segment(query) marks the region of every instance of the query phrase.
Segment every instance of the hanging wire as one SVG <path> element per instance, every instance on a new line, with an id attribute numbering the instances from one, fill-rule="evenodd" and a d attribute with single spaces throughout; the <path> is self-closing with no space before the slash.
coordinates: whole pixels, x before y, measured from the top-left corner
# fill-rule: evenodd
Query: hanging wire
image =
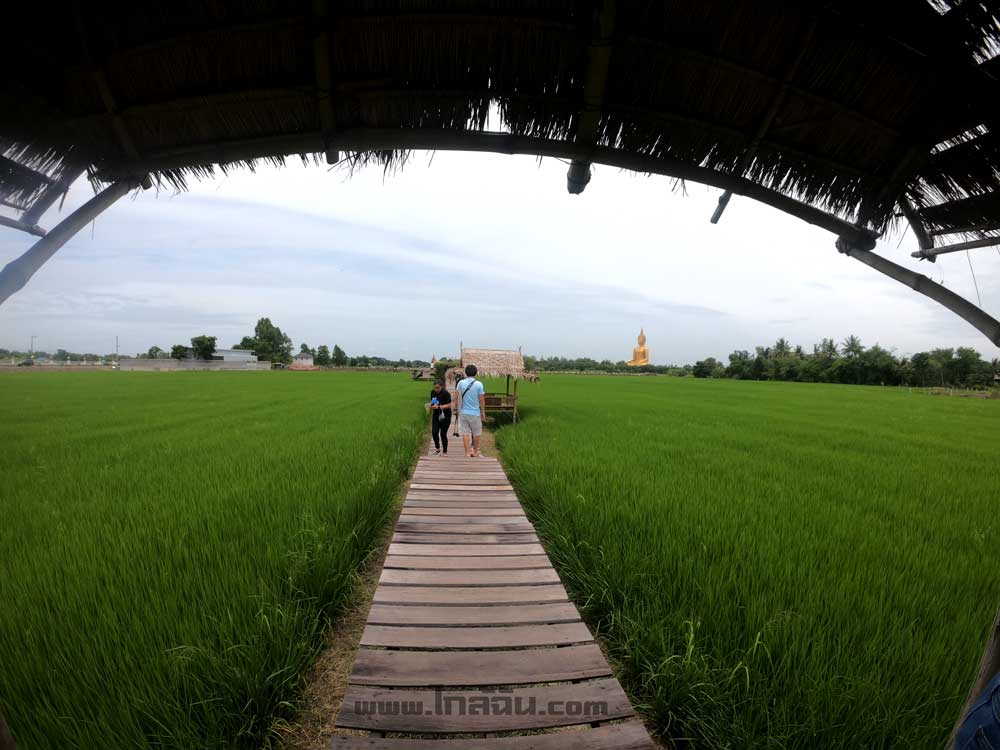
<path id="1" fill-rule="evenodd" d="M 969 250 L 966 250 L 967 259 L 974 283 L 977 295 L 978 304 L 981 309 L 982 306 L 979 288 L 971 261 L 971 255 Z"/>

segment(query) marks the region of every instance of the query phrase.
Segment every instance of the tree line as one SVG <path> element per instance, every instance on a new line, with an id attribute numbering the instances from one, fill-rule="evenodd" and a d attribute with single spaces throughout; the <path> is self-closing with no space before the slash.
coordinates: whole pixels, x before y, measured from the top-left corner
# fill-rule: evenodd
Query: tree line
<path id="1" fill-rule="evenodd" d="M 252 335 L 245 336 L 232 348 L 237 350 L 254 351 L 259 361 L 286 364 L 292 363 L 292 339 L 267 317 L 258 320 Z M 365 355 L 349 356 L 337 343 L 331 348 L 326 344 L 313 348 L 306 343 L 301 343 L 299 353 L 311 354 L 315 365 L 323 367 L 388 367 L 413 368 L 430 366 L 428 362 L 421 360 L 391 360 L 381 357 Z M 144 354 L 139 354 L 140 358 L 165 358 L 211 360 L 217 349 L 217 337 L 203 335 L 191 338 L 190 345 L 178 344 L 172 346 L 169 353 L 156 346 L 152 347 Z"/>
<path id="2" fill-rule="evenodd" d="M 690 370 L 695 377 L 724 377 L 740 379 L 821 382 L 868 385 L 944 386 L 970 388 L 985 388 L 994 385 L 998 370 L 998 360 L 987 361 L 972 347 L 940 348 L 916 353 L 910 356 L 899 356 L 877 344 L 866 348 L 857 336 L 851 335 L 839 343 L 827 337 L 807 351 L 800 346 L 791 346 L 784 337 L 771 346 L 757 346 L 752 353 L 747 350 L 737 350 L 728 355 L 728 366 L 712 357 L 696 362 Z"/>

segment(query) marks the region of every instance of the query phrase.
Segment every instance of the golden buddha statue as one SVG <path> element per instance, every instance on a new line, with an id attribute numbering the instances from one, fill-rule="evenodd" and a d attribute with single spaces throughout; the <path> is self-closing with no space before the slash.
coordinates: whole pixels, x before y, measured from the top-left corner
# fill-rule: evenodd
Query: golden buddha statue
<path id="1" fill-rule="evenodd" d="M 646 346 L 646 337 L 642 328 L 638 337 L 638 344 L 633 351 L 633 358 L 625 364 L 629 366 L 644 366 L 649 364 L 648 348 Z"/>

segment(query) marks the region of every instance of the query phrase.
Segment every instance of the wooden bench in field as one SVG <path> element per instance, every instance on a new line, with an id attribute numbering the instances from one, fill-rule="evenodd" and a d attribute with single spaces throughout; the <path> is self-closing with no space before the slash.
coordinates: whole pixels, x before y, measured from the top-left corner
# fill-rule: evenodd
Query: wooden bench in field
<path id="1" fill-rule="evenodd" d="M 654 748 L 647 732 L 552 567 L 501 466 L 494 458 L 422 457 L 416 469 L 385 562 L 337 722 L 338 728 L 367 731 L 368 735 L 337 735 L 331 746 L 343 750 L 431 750 L 494 750 L 576 748 L 581 750 Z"/>

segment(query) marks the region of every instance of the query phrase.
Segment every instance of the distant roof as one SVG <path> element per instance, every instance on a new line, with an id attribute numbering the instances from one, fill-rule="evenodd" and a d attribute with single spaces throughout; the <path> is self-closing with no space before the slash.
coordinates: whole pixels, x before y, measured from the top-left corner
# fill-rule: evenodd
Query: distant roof
<path id="1" fill-rule="evenodd" d="M 575 193 L 589 181 L 592 162 L 711 184 L 764 201 L 838 232 L 885 229 L 908 200 L 931 229 L 963 228 L 993 221 L 1000 211 L 1000 124 L 996 117 L 999 29 L 994 3 L 954 0 L 737 1 L 533 0 L 346 0 L 334 4 L 261 0 L 151 2 L 112 0 L 53 14 L 47 3 L 19 3 L 5 9 L 4 80 L 0 84 L 0 201 L 23 211 L 28 225 L 83 171 L 97 185 L 124 178 L 183 188 L 189 179 L 287 156 L 399 167 L 411 149 L 449 149 L 534 154 L 572 159 L 568 184 Z M 828 211 L 847 222 L 838 223 L 808 209 Z"/>
<path id="2" fill-rule="evenodd" d="M 526 369 L 521 352 L 512 350 L 462 348 L 461 353 L 461 363 L 463 367 L 471 364 L 475 365 L 478 371 L 478 376 L 491 377 L 499 377 L 510 376 L 516 379 L 524 379 L 534 381 L 538 380 L 538 374 Z"/>
<path id="3" fill-rule="evenodd" d="M 294 359 L 313 359 L 314 355 L 312 353 L 304 352 L 300 352 L 294 356 Z"/>

